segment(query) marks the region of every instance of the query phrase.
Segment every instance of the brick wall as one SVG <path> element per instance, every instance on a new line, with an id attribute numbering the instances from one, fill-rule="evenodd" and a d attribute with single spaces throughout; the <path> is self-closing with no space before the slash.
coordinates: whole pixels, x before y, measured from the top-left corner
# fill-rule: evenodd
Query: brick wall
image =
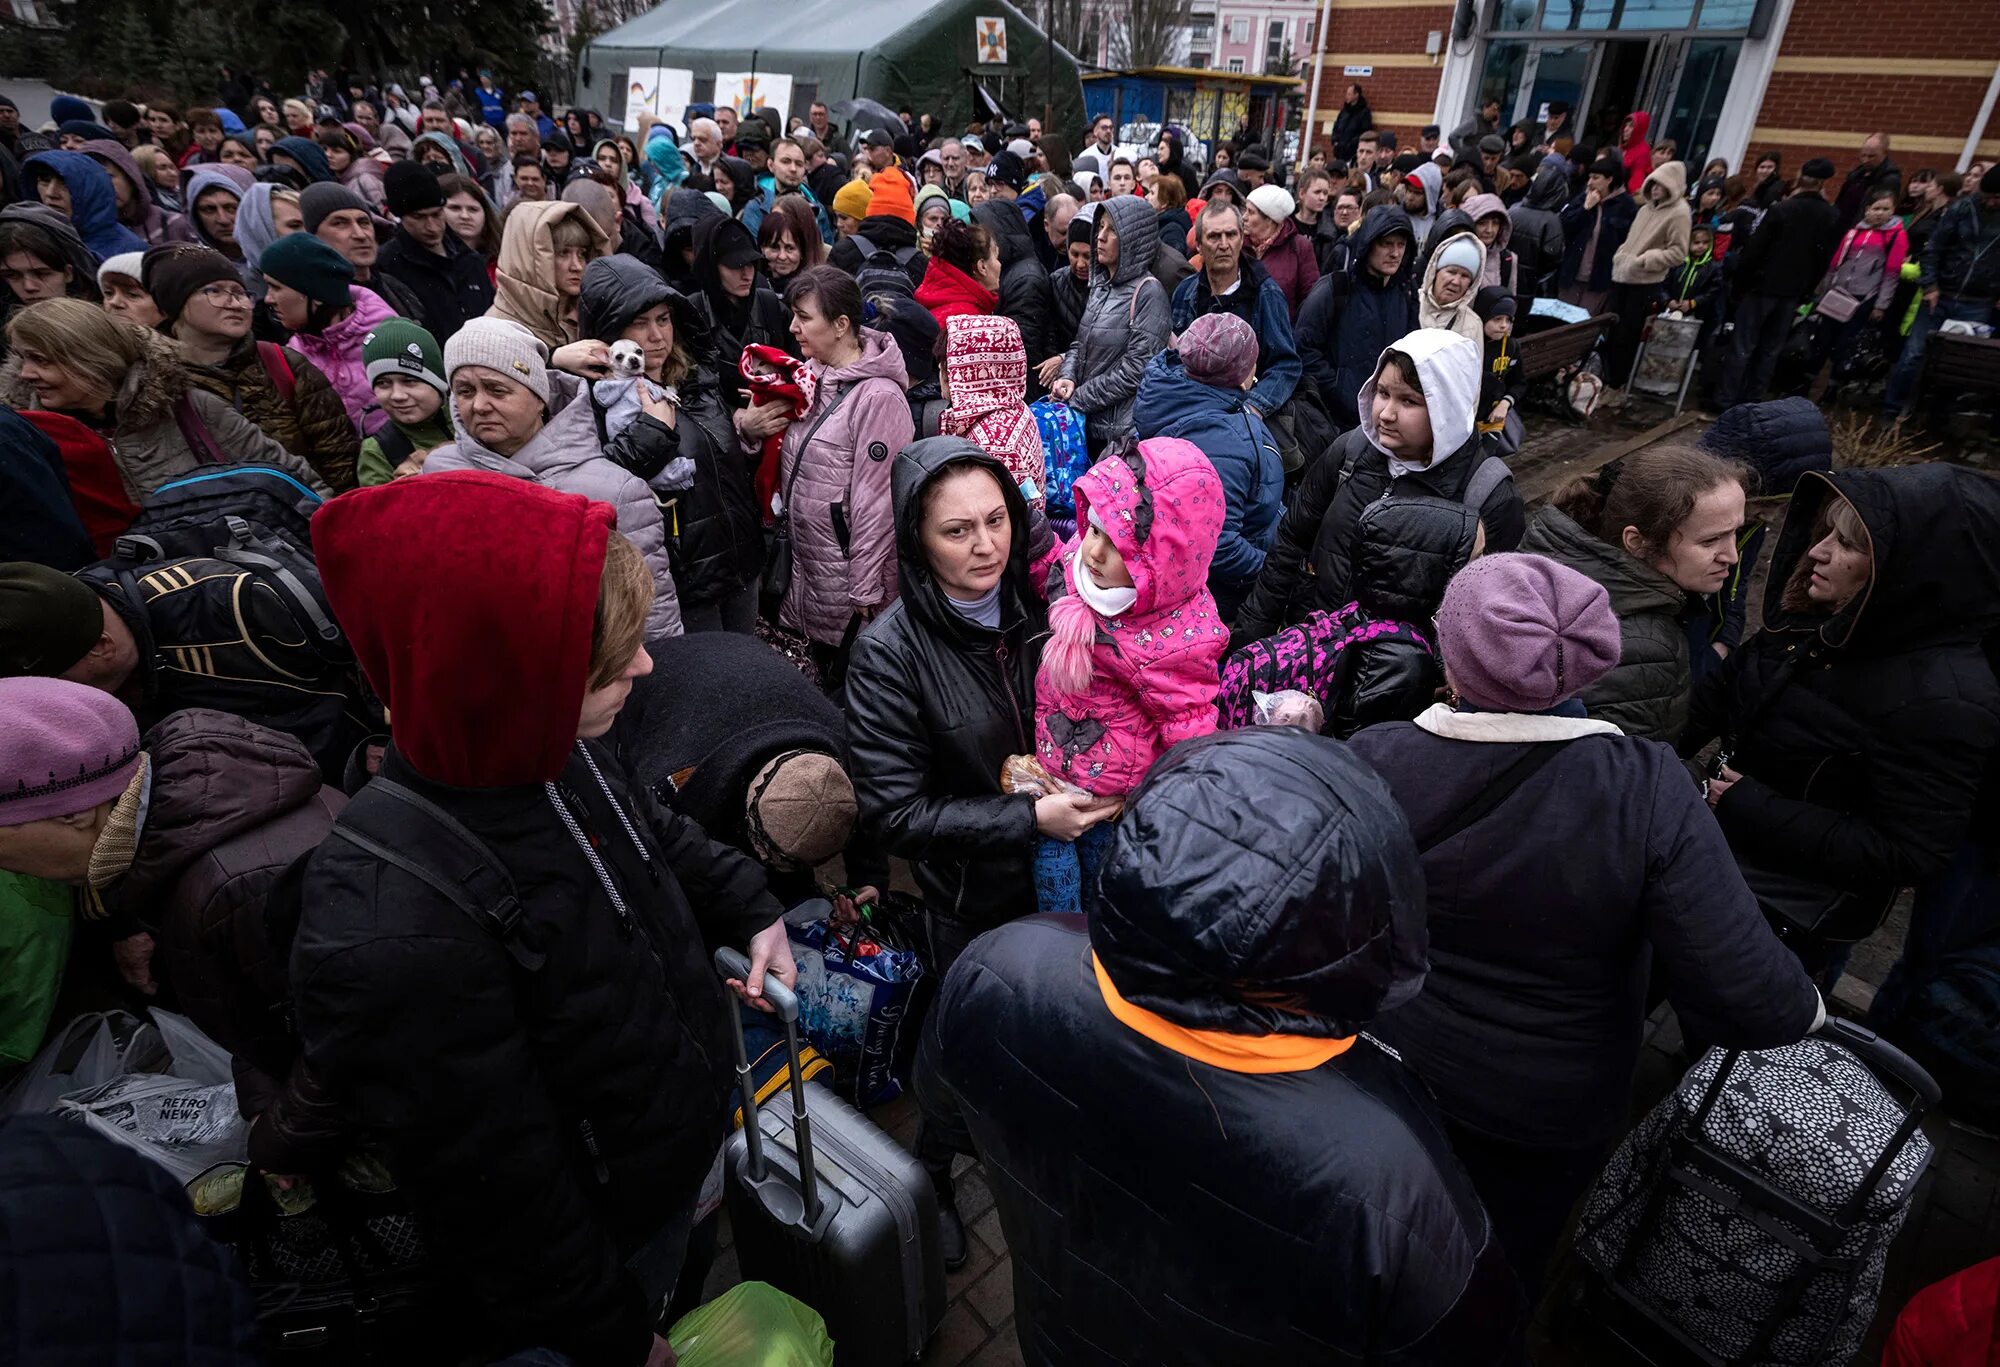
<path id="1" fill-rule="evenodd" d="M 1813 155 L 1828 157 L 1842 172 L 1853 165 L 1860 140 L 1869 132 L 1886 131 L 1891 135 L 1891 157 L 1905 170 L 1951 167 L 1979 109 L 1994 62 L 2000 59 L 2000 5 L 1986 0 L 1902 0 L 1890 11 L 1842 0 L 1796 0 L 1750 141 L 1751 155 L 1768 146 L 1781 151 L 1788 172 Z M 1866 64 L 1839 70 L 1786 69 L 1800 65 L 1856 63 L 1858 58 Z M 1996 113 L 1982 137 L 2000 139 L 2000 113 Z"/>
<path id="2" fill-rule="evenodd" d="M 1315 146 L 1328 141 L 1323 129 L 1338 112 L 1349 77 L 1341 73 L 1349 55 L 1400 54 L 1422 58 L 1430 31 L 1449 33 L 1454 11 L 1449 4 L 1382 8 L 1332 9 L 1328 29 L 1319 126 L 1313 130 Z M 1360 78 L 1379 129 L 1394 129 L 1403 148 L 1414 148 L 1420 128 L 1429 121 L 1436 102 L 1442 59 L 1411 66 L 1377 66 L 1372 77 Z"/>

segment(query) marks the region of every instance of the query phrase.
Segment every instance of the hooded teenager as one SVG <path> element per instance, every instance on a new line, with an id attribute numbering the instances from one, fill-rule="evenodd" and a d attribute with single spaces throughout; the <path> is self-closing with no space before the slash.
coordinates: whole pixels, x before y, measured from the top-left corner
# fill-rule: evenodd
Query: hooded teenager
<path id="1" fill-rule="evenodd" d="M 783 299 L 765 283 L 761 273 L 764 258 L 748 228 L 736 220 L 711 214 L 694 226 L 693 299 L 717 356 L 721 380 L 734 408 L 743 404 L 738 363 L 745 347 L 755 344 L 774 346 L 796 356 L 799 347 L 790 330 L 790 314 Z"/>
<path id="2" fill-rule="evenodd" d="M 1508 210 L 1514 229 L 1509 241 L 1519 260 L 1519 293 L 1530 295 L 1552 294 L 1556 286 L 1556 275 L 1563 261 L 1565 240 L 1561 211 L 1570 196 L 1568 176 L 1560 166 L 1544 165 L 1536 171 L 1524 197 Z"/>
<path id="3" fill-rule="evenodd" d="M 659 422 L 643 414 L 607 443 L 591 398 L 570 377 L 549 371 L 539 342 L 517 323 L 491 317 L 469 321 L 444 347 L 443 358 L 456 441 L 433 449 L 425 460 L 423 475 L 466 469 L 500 474 L 603 502 L 616 509 L 618 530 L 640 551 L 656 585 L 646 624 L 647 638 L 680 634 L 683 629 L 668 551 L 666 521 L 654 493 L 637 469 L 659 470 L 666 464 Z"/>
<path id="4" fill-rule="evenodd" d="M 1309 469 L 1283 518 L 1259 579 L 1236 619 L 1234 641 L 1239 646 L 1265 637 L 1316 609 L 1335 612 L 1351 601 L 1355 529 L 1365 506 L 1383 494 L 1428 495 L 1477 505 L 1489 551 L 1513 550 L 1526 526 L 1522 500 L 1505 468 L 1481 475 L 1487 462 L 1501 460 L 1475 430 L 1483 359 L 1482 347 L 1456 333 L 1427 328 L 1407 335 L 1385 350 L 1359 397 L 1360 427 L 1341 436 Z M 1477 488 L 1486 490 L 1476 501 L 1466 496 Z"/>
<path id="5" fill-rule="evenodd" d="M 165 240 L 167 219 L 149 193 L 149 183 L 140 171 L 129 149 L 117 141 L 97 139 L 85 142 L 80 150 L 98 161 L 110 177 L 118 209 L 119 221 L 143 239 L 149 247 Z"/>
<path id="6" fill-rule="evenodd" d="M 1645 111 L 1636 111 L 1626 117 L 1621 129 L 1619 156 L 1627 170 L 1626 188 L 1636 195 L 1640 194 L 1645 182 L 1653 173 L 1653 161 L 1649 135 L 1651 115 Z"/>
<path id="7" fill-rule="evenodd" d="M 1355 396 L 1373 373 L 1383 349 L 1418 326 L 1414 283 L 1417 277 L 1418 240 L 1407 213 L 1393 205 L 1379 205 L 1369 210 L 1352 234 L 1351 264 L 1347 272 L 1324 277 L 1313 289 L 1299 313 L 1297 339 L 1300 357 L 1327 411 L 1341 431 L 1350 431 L 1360 422 Z"/>
<path id="8" fill-rule="evenodd" d="M 119 206 L 108 169 L 100 162 L 81 152 L 47 151 L 29 156 L 22 169 L 44 202 L 69 219 L 88 248 L 101 259 L 146 247 L 147 241 L 120 221 Z"/>
<path id="9" fill-rule="evenodd" d="M 1154 211 L 1142 196 L 1121 194 L 1101 203 L 1092 219 L 1095 242 L 1089 289 L 1075 339 L 1065 356 L 1051 395 L 1075 408 L 1084 416 L 1088 441 L 1093 452 L 1133 432 L 1132 403 L 1148 362 L 1165 346 L 1171 330 L 1171 302 L 1168 292 L 1149 271 L 1160 244 Z"/>
<path id="10" fill-rule="evenodd" d="M 663 1349 L 653 1330 L 679 1269 L 699 1190 L 726 1132 L 731 1075 L 727 1012 L 735 1008 L 709 961 L 709 945 L 749 946 L 750 992 L 761 994 L 764 968 L 795 978 L 777 904 L 755 864 L 659 806 L 601 738 L 650 660 L 641 644 L 649 579 L 633 548 L 612 535 L 613 509 L 588 499 L 482 473 L 429 474 L 344 496 L 315 519 L 314 546 L 328 594 L 368 679 L 394 720 L 380 775 L 456 820 L 484 850 L 447 844 L 377 782 L 347 806 L 340 830 L 365 830 L 374 849 L 337 834 L 306 865 L 291 976 L 305 1058 L 349 1123 L 381 1150 L 436 1245 L 445 1288 L 419 1310 L 484 1361 L 542 1347 L 579 1362 L 640 1363 Z M 514 931 L 496 934 L 400 862 L 418 859 L 483 896 L 503 874 L 520 912 Z"/>

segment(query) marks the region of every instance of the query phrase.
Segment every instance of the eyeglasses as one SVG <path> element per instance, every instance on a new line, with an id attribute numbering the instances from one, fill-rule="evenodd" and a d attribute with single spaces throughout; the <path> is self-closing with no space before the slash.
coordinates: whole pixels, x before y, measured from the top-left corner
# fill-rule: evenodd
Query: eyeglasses
<path id="1" fill-rule="evenodd" d="M 201 287 L 197 293 L 210 304 L 219 308 L 249 306 L 251 302 L 249 294 L 241 287 L 218 283 Z"/>

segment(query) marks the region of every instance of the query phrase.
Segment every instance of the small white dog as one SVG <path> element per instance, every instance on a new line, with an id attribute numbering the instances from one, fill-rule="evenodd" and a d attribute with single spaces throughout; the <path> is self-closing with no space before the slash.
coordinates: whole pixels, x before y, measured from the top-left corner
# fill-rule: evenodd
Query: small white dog
<path id="1" fill-rule="evenodd" d="M 623 379 L 636 379 L 644 373 L 644 353 L 638 343 L 630 340 L 621 340 L 612 344 L 610 348 L 610 365 L 614 374 Z"/>

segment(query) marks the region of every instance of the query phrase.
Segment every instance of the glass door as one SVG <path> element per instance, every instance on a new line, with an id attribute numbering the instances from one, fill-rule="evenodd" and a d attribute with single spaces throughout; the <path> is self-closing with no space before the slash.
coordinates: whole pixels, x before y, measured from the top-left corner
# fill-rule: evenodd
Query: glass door
<path id="1" fill-rule="evenodd" d="M 1537 43 L 1531 56 L 1531 69 L 1523 83 L 1523 97 L 1513 118 L 1517 122 L 1523 119 L 1545 124 L 1550 103 L 1563 102 L 1571 105 L 1573 122 L 1584 105 L 1599 45 L 1592 43 Z"/>
<path id="2" fill-rule="evenodd" d="M 1673 138 L 1687 167 L 1691 188 L 1706 163 L 1742 44 L 1740 39 L 1676 39 L 1677 59 L 1671 74 L 1670 96 L 1660 104 L 1662 136 Z"/>

